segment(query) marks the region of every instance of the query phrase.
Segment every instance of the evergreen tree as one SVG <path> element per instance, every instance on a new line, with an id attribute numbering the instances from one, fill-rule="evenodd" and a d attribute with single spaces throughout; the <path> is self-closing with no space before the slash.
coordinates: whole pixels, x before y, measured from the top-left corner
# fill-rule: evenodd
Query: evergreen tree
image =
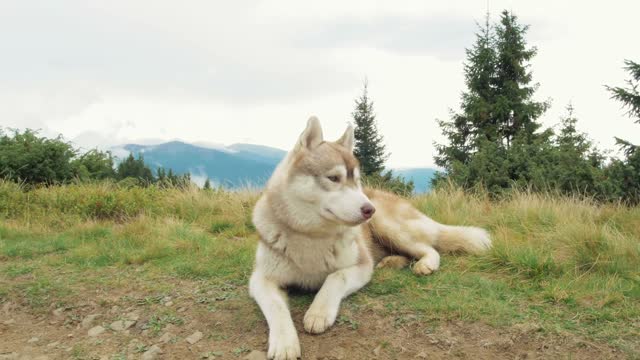
<path id="1" fill-rule="evenodd" d="M 552 131 L 535 132 L 541 127 L 537 120 L 549 105 L 531 100 L 538 85 L 531 84 L 532 78 L 528 63 L 536 52 L 535 48 L 528 48 L 524 37 L 528 28 L 519 24 L 516 16 L 505 11 L 496 25 L 490 26 L 488 17 L 476 35 L 476 41 L 473 47 L 467 50 L 467 60 L 464 68 L 466 89 L 461 98 L 461 112 L 453 115 L 450 121 L 438 121 L 447 140 L 445 145 L 436 144 L 435 163 L 444 168 L 446 172 L 437 174 L 433 181 L 436 186 L 444 181 L 449 181 L 467 188 L 481 185 L 494 194 L 512 186 L 523 186 L 544 181 L 544 172 L 552 154 Z"/>
<path id="2" fill-rule="evenodd" d="M 628 109 L 628 115 L 632 118 L 634 122 L 640 124 L 640 93 L 638 89 L 640 85 L 640 64 L 634 62 L 629 60 L 625 60 L 625 69 L 631 74 L 631 79 L 627 80 L 628 88 L 605 86 L 612 94 L 612 98 L 622 103 L 623 107 Z M 625 152 L 628 157 L 630 155 L 639 147 L 627 141 L 616 137 L 616 142 Z"/>
<path id="3" fill-rule="evenodd" d="M 203 189 L 206 190 L 210 190 L 212 189 L 211 185 L 210 180 L 211 179 L 207 178 L 204 184 Z"/>
<path id="4" fill-rule="evenodd" d="M 555 139 L 555 152 L 547 177 L 553 187 L 567 194 L 576 192 L 600 197 L 600 183 L 603 179 L 602 168 L 604 164 L 604 158 L 594 146 L 586 134 L 577 130 L 577 119 L 574 114 L 574 109 L 572 105 L 567 105 L 567 115 L 561 119 L 561 127 Z"/>
<path id="5" fill-rule="evenodd" d="M 624 152 L 625 158 L 621 160 L 614 159 L 611 164 L 606 170 L 612 189 L 614 199 L 619 199 L 632 204 L 640 204 L 640 146 L 633 144 L 628 141 L 616 138 L 616 142 L 621 147 Z M 640 64 L 626 59 L 625 64 L 625 69 L 631 74 L 631 79 L 627 80 L 628 88 L 614 87 L 606 87 L 612 94 L 612 98 L 621 102 L 624 108 L 628 108 L 628 115 L 632 118 L 634 122 L 640 124 L 640 94 L 638 90 L 640 83 Z"/>
<path id="6" fill-rule="evenodd" d="M 477 152 L 480 139 L 495 141 L 497 137 L 497 125 L 492 115 L 493 100 L 494 96 L 493 79 L 495 71 L 496 55 L 493 46 L 494 41 L 489 22 L 488 13 L 484 25 L 478 25 L 480 31 L 476 35 L 476 42 L 471 49 L 466 49 L 467 61 L 464 68 L 467 91 L 462 94 L 461 113 L 453 114 L 450 121 L 437 121 L 448 141 L 447 145 L 435 144 L 437 154 L 435 158 L 436 165 L 443 167 L 450 174 L 454 168 L 468 163 L 472 154 Z"/>
<path id="7" fill-rule="evenodd" d="M 365 80 L 363 94 L 355 101 L 356 105 L 355 111 L 352 114 L 355 124 L 355 128 L 354 132 L 355 138 L 354 154 L 360 162 L 362 174 L 367 175 L 380 174 L 384 168 L 384 164 L 388 156 L 385 152 L 385 146 L 383 143 L 383 137 L 378 132 L 375 116 L 373 109 L 373 104 L 368 95 L 368 85 Z"/>
<path id="8" fill-rule="evenodd" d="M 130 177 L 141 181 L 147 184 L 153 183 L 155 179 L 154 178 L 150 168 L 144 163 L 143 155 L 139 154 L 137 160 L 131 152 L 128 157 L 118 165 L 117 177 L 121 180 Z"/>
<path id="9" fill-rule="evenodd" d="M 539 84 L 531 84 L 532 78 L 528 62 L 536 55 L 537 51 L 536 47 L 528 48 L 526 43 L 525 36 L 529 27 L 521 25 L 517 22 L 517 17 L 505 10 L 501 15 L 500 24 L 495 27 L 496 39 L 495 45 L 497 56 L 497 60 L 494 79 L 494 86 L 496 93 L 494 112 L 499 129 L 499 135 L 505 146 L 509 147 L 517 136 L 523 137 L 526 143 L 531 143 L 535 132 L 541 125 L 536 120 L 548 109 L 548 103 L 532 101 L 532 98 Z"/>

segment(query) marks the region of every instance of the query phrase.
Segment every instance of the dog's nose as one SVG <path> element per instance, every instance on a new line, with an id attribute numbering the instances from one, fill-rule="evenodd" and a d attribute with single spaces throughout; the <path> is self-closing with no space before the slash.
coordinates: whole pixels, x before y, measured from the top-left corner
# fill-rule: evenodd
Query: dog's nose
<path id="1" fill-rule="evenodd" d="M 373 205 L 369 204 L 366 204 L 361 207 L 361 211 L 362 215 L 365 219 L 368 219 L 372 217 L 372 216 L 375 212 L 375 208 Z"/>

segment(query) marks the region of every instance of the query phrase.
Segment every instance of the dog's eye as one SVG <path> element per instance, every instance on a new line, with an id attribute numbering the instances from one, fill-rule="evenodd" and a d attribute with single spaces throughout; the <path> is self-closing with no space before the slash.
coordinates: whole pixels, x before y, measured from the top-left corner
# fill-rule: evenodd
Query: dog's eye
<path id="1" fill-rule="evenodd" d="M 339 182 L 340 180 L 341 179 L 337 176 L 328 176 L 327 178 L 331 181 L 335 183 Z"/>

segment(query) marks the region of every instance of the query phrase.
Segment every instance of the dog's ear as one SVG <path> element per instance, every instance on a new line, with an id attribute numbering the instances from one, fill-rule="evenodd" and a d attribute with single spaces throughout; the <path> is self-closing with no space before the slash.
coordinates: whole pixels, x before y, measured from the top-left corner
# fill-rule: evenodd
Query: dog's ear
<path id="1" fill-rule="evenodd" d="M 354 129 L 353 127 L 350 123 L 342 136 L 335 142 L 338 144 L 346 148 L 351 152 L 353 151 L 354 143 Z"/>
<path id="2" fill-rule="evenodd" d="M 300 136 L 299 140 L 295 147 L 295 151 L 306 148 L 306 149 L 310 150 L 322 143 L 323 139 L 322 129 L 319 121 L 317 117 L 311 116 L 308 121 L 305 129 Z"/>

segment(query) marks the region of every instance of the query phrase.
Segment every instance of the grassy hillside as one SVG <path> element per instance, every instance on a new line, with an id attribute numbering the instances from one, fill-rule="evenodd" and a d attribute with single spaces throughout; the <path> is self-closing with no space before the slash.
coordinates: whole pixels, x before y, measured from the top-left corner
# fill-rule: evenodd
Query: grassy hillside
<path id="1" fill-rule="evenodd" d="M 67 333 L 80 326 L 87 305 L 110 321 L 114 307 L 142 312 L 137 332 L 149 338 L 202 321 L 206 340 L 232 358 L 240 356 L 252 346 L 263 349 L 266 338 L 264 319 L 245 291 L 257 239 L 249 217 L 258 194 L 250 192 L 207 192 L 196 189 L 120 188 L 110 184 L 75 185 L 34 189 L 27 191 L 12 183 L 0 183 L 0 303 L 17 307 L 36 319 L 42 319 L 54 309 L 62 309 Z M 451 224 L 471 224 L 487 227 L 493 235 L 495 247 L 483 256 L 444 255 L 440 272 L 428 277 L 415 277 L 410 270 L 378 270 L 367 288 L 346 300 L 336 329 L 361 339 L 377 337 L 358 333 L 371 321 L 388 321 L 393 330 L 420 329 L 422 336 L 436 336 L 437 330 L 458 327 L 479 337 L 481 332 L 503 334 L 527 328 L 527 337 L 510 336 L 505 345 L 478 345 L 479 351 L 495 350 L 494 357 L 517 355 L 519 341 L 536 338 L 553 344 L 558 338 L 571 339 L 571 351 L 601 351 L 609 355 L 635 357 L 640 349 L 640 208 L 593 204 L 587 200 L 519 193 L 501 202 L 492 202 L 482 195 L 467 195 L 455 189 L 435 191 L 412 199 L 417 208 L 438 221 Z M 115 350 L 136 336 L 135 332 L 108 340 L 66 340 L 75 358 L 89 358 L 100 349 Z M 291 297 L 296 324 L 313 297 L 308 293 Z M 380 350 L 390 358 L 404 358 L 392 340 L 380 340 Z M 323 337 L 302 337 L 303 347 L 309 348 Z M 448 340 L 436 339 L 431 345 L 436 352 Z M 184 346 L 184 341 L 161 346 Z"/>

